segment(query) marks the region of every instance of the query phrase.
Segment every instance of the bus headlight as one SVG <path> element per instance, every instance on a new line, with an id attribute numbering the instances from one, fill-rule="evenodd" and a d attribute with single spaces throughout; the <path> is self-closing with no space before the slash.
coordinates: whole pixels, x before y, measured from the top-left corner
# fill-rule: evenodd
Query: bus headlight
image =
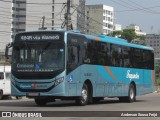
<path id="1" fill-rule="evenodd" d="M 56 79 L 54 82 L 54 87 L 58 85 L 64 81 L 64 77 L 63 77 Z"/>

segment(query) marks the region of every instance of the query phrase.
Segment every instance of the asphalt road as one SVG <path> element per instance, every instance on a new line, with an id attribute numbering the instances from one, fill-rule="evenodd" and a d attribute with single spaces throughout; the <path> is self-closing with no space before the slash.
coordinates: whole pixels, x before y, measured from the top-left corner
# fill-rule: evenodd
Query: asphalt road
<path id="1" fill-rule="evenodd" d="M 160 93 L 153 93 L 151 94 L 140 96 L 137 97 L 137 101 L 133 103 L 120 103 L 118 99 L 114 98 L 104 98 L 106 99 L 97 104 L 92 104 L 85 106 L 77 106 L 74 101 L 61 101 L 57 100 L 56 102 L 50 103 L 43 107 L 40 107 L 35 104 L 33 99 L 30 99 L 24 98 L 20 100 L 13 99 L 11 100 L 0 100 L 0 111 L 28 111 L 32 112 L 37 111 L 80 111 L 85 112 L 83 111 L 121 111 L 122 113 L 125 111 L 130 111 L 132 114 L 132 111 L 160 111 Z M 160 117 L 155 117 L 157 118 L 151 117 L 135 117 L 137 118 L 131 117 L 99 117 L 100 116 L 95 117 L 75 117 L 71 115 L 72 116 L 64 117 L 54 117 L 54 120 L 61 120 L 59 119 L 66 120 L 70 120 L 68 119 L 76 120 L 80 120 L 82 119 L 87 120 L 91 119 L 92 120 L 106 120 L 106 118 L 108 119 L 117 120 L 115 119 L 130 120 L 136 119 L 147 120 L 145 119 L 151 120 L 153 119 L 160 120 Z M 52 116 L 47 118 L 45 118 L 46 120 L 53 120 Z M 41 119 L 43 120 L 44 118 L 30 118 L 31 119 L 36 120 Z M 0 119 L 4 119 L 8 120 L 8 118 L 0 118 Z M 89 116 L 92 116 L 92 113 L 88 113 L 91 115 Z M 12 118 L 16 120 L 19 118 Z M 64 112 L 62 112 L 63 115 Z M 94 116 L 94 112 L 93 113 Z"/>

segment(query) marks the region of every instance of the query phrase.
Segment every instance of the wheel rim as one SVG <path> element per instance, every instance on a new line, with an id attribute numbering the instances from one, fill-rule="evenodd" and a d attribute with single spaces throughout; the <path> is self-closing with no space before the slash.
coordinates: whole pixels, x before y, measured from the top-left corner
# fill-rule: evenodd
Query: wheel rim
<path id="1" fill-rule="evenodd" d="M 132 87 L 130 90 L 130 97 L 133 101 L 134 97 L 134 89 Z"/>
<path id="2" fill-rule="evenodd" d="M 82 89 L 82 101 L 81 99 L 82 103 L 83 103 L 87 101 L 88 95 L 88 94 L 86 89 Z"/>

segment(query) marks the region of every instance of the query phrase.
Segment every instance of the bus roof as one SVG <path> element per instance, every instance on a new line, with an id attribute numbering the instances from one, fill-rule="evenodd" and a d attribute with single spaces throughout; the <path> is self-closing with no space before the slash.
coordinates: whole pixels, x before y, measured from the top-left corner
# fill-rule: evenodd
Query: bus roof
<path id="1" fill-rule="evenodd" d="M 84 35 L 86 38 L 98 41 L 106 42 L 119 45 L 131 47 L 143 49 L 150 50 L 154 50 L 152 47 L 148 46 L 141 45 L 137 44 L 129 43 L 127 40 L 120 38 L 113 37 L 101 35 L 89 35 L 77 33 L 73 33 L 76 34 Z"/>
<path id="2" fill-rule="evenodd" d="M 130 43 L 126 40 L 121 38 L 117 38 L 113 37 L 100 35 L 96 36 L 88 35 L 84 35 L 89 39 L 96 39 L 94 40 L 98 39 L 99 41 L 106 42 L 119 45 L 131 47 L 143 49 L 150 50 L 155 50 L 151 47 L 142 45 Z"/>
<path id="3" fill-rule="evenodd" d="M 143 49 L 150 50 L 155 50 L 151 47 L 142 45 L 130 43 L 126 40 L 121 38 L 117 38 L 108 36 L 100 35 L 93 35 L 81 34 L 79 31 L 75 30 L 68 31 L 64 30 L 37 30 L 39 31 L 35 31 L 23 32 L 21 33 L 27 33 L 42 32 L 58 32 L 71 33 L 79 35 L 83 35 L 84 36 L 88 39 L 96 40 L 99 41 L 106 42 L 119 45 L 131 47 Z"/>

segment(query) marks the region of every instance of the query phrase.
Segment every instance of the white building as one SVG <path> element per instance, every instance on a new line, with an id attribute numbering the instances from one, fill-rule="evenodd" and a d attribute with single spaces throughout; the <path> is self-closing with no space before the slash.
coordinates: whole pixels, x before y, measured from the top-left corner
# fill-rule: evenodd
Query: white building
<path id="1" fill-rule="evenodd" d="M 160 35 L 152 34 L 147 34 L 145 38 L 146 38 L 146 43 L 149 47 L 150 46 L 154 48 L 155 58 L 160 58 Z"/>
<path id="2" fill-rule="evenodd" d="M 11 38 L 13 42 L 14 35 L 17 33 L 22 32 L 26 30 L 26 0 L 12 0 L 12 18 L 11 22 L 12 20 L 11 29 Z"/>
<path id="3" fill-rule="evenodd" d="M 11 40 L 11 4 L 12 4 L 11 0 L 6 0 L 9 2 L 1 1 L 0 2 L 0 51 L 4 51 L 6 44 L 10 42 Z"/>
<path id="4" fill-rule="evenodd" d="M 90 34 L 103 34 L 105 35 L 113 31 L 113 24 L 114 16 L 113 12 L 114 14 L 114 9 L 113 7 L 101 4 L 102 5 L 86 5 L 86 26 L 87 32 L 85 33 Z"/>
<path id="5" fill-rule="evenodd" d="M 114 27 L 114 31 L 122 31 L 122 26 L 119 24 L 115 24 Z"/>
<path id="6" fill-rule="evenodd" d="M 35 0 L 27 0 L 27 13 L 26 26 L 26 30 L 29 31 L 33 30 L 37 30 L 42 27 L 42 17 L 45 16 L 45 19 L 44 26 L 48 28 L 57 29 L 66 28 L 65 23 L 65 14 L 67 9 L 66 2 L 67 4 L 67 0 L 38 0 L 38 2 Z M 85 0 L 76 0 L 71 2 L 72 8 L 71 6 L 70 12 L 71 10 L 71 20 L 72 26 L 74 30 L 78 30 L 77 29 L 83 32 L 85 30 L 81 29 L 84 28 L 85 14 Z M 80 13 L 76 12 L 79 11 Z"/>
<path id="7" fill-rule="evenodd" d="M 130 24 L 129 26 L 126 26 L 126 29 L 134 29 L 136 34 L 136 35 L 143 36 L 141 35 L 146 35 L 146 33 L 141 31 L 139 26 L 134 24 Z"/>
<path id="8" fill-rule="evenodd" d="M 66 6 L 67 0 L 23 0 L 13 0 L 12 3 L 12 39 L 16 33 L 24 31 L 30 31 L 37 30 L 42 27 L 43 19 L 44 21 L 44 26 L 45 28 L 56 29 L 64 29 L 66 28 L 65 23 L 65 15 L 67 8 L 67 4 Z M 82 32 L 84 32 L 85 24 L 84 25 L 85 19 L 85 0 L 71 0 L 71 4 L 72 6 L 70 10 L 71 14 L 71 20 L 72 26 L 74 30 L 79 30 Z"/>

